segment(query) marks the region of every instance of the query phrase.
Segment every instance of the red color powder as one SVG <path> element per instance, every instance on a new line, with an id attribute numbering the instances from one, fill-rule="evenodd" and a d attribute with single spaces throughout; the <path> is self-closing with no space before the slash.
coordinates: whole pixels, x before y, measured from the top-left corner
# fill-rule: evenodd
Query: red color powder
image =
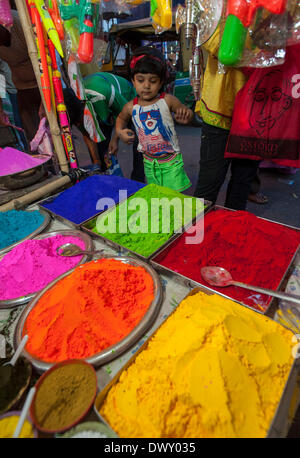
<path id="1" fill-rule="evenodd" d="M 152 277 L 144 268 L 130 265 L 117 260 L 109 259 L 100 259 L 79 266 L 72 273 L 61 280 L 43 295 L 29 314 L 25 322 L 24 333 L 28 333 L 27 351 L 40 360 L 50 362 L 57 362 L 74 358 L 85 358 L 93 355 L 120 341 L 131 332 L 144 316 L 154 297 L 154 287 Z"/>
<path id="2" fill-rule="evenodd" d="M 285 273 L 291 260 L 300 243 L 300 232 L 275 223 L 263 220 L 248 212 L 243 211 L 213 210 L 204 216 L 204 239 L 202 243 L 196 244 L 187 244 L 185 240 L 187 235 L 183 234 L 159 255 L 155 257 L 154 261 L 186 277 L 196 281 L 236 300 L 259 310 L 266 309 L 271 297 L 241 288 L 232 286 L 220 288 L 210 286 L 203 279 L 200 272 L 200 268 L 207 265 L 223 267 L 231 273 L 234 280 L 271 289 L 276 289 Z M 200 227 L 200 221 L 196 226 Z"/>

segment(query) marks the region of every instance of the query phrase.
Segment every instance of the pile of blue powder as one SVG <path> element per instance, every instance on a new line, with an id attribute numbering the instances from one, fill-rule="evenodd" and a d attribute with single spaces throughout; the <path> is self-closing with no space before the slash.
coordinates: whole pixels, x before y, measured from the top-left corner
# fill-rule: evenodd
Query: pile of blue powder
<path id="1" fill-rule="evenodd" d="M 34 211 L 10 210 L 6 212 L 0 212 L 0 249 L 3 249 L 25 238 L 41 226 L 45 219 L 45 216 L 41 214 L 38 210 Z"/>
<path id="2" fill-rule="evenodd" d="M 145 184 L 121 177 L 112 175 L 93 175 L 81 181 L 59 194 L 56 198 L 45 201 L 41 206 L 62 217 L 76 224 L 80 224 L 104 210 L 108 209 L 115 204 L 118 204 L 120 199 L 128 197 L 136 192 L 140 189 L 145 186 Z M 105 207 L 100 209 L 99 200 L 105 198 L 111 199 Z M 119 194 L 120 189 L 124 192 Z"/>

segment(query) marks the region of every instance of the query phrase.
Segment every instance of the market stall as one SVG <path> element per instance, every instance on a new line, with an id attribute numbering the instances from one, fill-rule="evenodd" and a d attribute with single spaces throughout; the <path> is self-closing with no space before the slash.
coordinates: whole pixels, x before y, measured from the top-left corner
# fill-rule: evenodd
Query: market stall
<path id="1" fill-rule="evenodd" d="M 30 235 L 16 234 L 20 241 L 3 241 L 11 246 L 2 249 L 0 268 L 1 283 L 7 285 L 0 293 L 1 334 L 5 337 L 4 347 L 12 355 L 26 333 L 28 340 L 20 360 L 31 364 L 32 374 L 18 405 L 22 406 L 29 388 L 41 384 L 42 378 L 62 362 L 77 360 L 85 361 L 96 369 L 97 381 L 97 398 L 93 390 L 89 403 L 82 402 L 83 412 L 66 414 L 44 415 L 54 401 L 58 407 L 66 404 L 51 394 L 48 406 L 38 404 L 39 419 L 31 412 L 38 437 L 59 436 L 87 420 L 100 421 L 110 430 L 100 434 L 116 434 L 120 437 L 206 437 L 274 437 L 286 435 L 298 404 L 297 384 L 298 360 L 291 355 L 296 344 L 292 332 L 275 320 L 278 300 L 238 288 L 230 292 L 216 291 L 195 275 L 199 271 L 207 248 L 200 243 L 186 245 L 186 251 L 181 251 L 182 240 L 193 234 L 191 222 L 196 228 L 204 218 L 208 225 L 223 209 L 204 204 L 198 213 L 191 213 L 183 233 L 174 232 L 179 220 L 173 219 L 170 233 L 159 242 L 159 249 L 153 244 L 152 253 L 134 251 L 136 246 L 147 246 L 147 236 L 153 241 L 160 233 L 139 235 L 143 242 L 137 242 L 138 234 L 131 234 L 133 241 L 124 240 L 124 235 L 117 241 L 86 226 L 97 217 L 98 222 L 126 204 L 146 190 L 151 194 L 151 185 L 144 186 L 124 200 L 86 220 L 84 215 L 82 225 L 76 226 L 66 212 L 67 204 L 56 217 L 55 203 L 66 202 L 81 188 L 81 197 L 73 207 L 75 214 L 88 194 L 93 201 L 89 180 L 106 181 L 106 175 L 94 175 L 51 198 L 30 206 L 18 219 L 34 213 L 47 221 L 34 220 Z M 230 255 L 231 269 L 237 260 L 251 279 L 250 267 L 259 274 L 255 284 L 284 290 L 294 268 L 299 261 L 300 230 L 254 217 L 258 224 L 266 225 L 263 232 L 254 236 L 257 246 L 269 229 L 277 234 L 277 248 L 280 253 L 281 244 L 291 244 L 286 261 L 281 263 L 278 274 L 268 275 L 259 268 L 260 253 L 253 253 L 257 263 L 243 261 L 242 247 L 233 240 Z M 140 395 L 139 383 L 144 384 L 144 379 L 153 380 L 150 391 L 164 383 L 172 385 L 161 389 L 170 395 L 148 424 L 144 416 L 139 425 L 130 427 L 130 419 L 140 418 L 139 410 L 143 411 L 151 400 L 147 395 Z M 204 402 L 209 402 L 211 394 L 203 389 L 212 383 L 211 392 L 219 392 L 221 398 L 210 411 L 207 406 L 208 424 L 201 420 L 204 413 L 198 412 L 200 424 L 181 423 L 186 418 L 185 409 L 197 411 Z M 109 392 L 117 389 L 128 370 L 132 379 L 124 397 L 116 391 L 115 405 L 119 406 L 116 416 L 104 406 L 111 401 Z M 64 243 L 75 243 L 81 250 L 101 250 L 93 256 L 83 255 L 64 257 L 57 253 Z M 235 398 L 242 415 L 232 417 L 223 404 L 228 396 Z M 211 228 L 213 244 L 221 246 L 218 221 L 214 221 Z M 249 251 L 253 234 L 246 223 L 243 244 Z M 216 414 L 224 417 L 224 428 L 217 422 L 210 430 L 208 426 Z M 186 264 L 189 250 L 199 250 L 199 254 Z M 176 403 L 179 409 L 173 420 L 168 409 Z M 122 430 L 122 408 L 127 412 L 125 421 L 129 429 Z M 18 225 L 16 215 L 12 213 L 11 234 Z M 255 422 L 266 414 L 265 423 L 252 430 Z M 153 350 L 157 361 L 154 365 L 146 360 Z M 170 423 L 167 429 L 159 430 L 166 422 L 164 414 Z M 2 399 L 2 409 L 6 411 L 8 399 Z M 116 185 L 107 187 L 111 194 L 116 192 Z M 253 400 L 248 404 L 249 390 L 253 390 Z M 218 347 L 222 349 L 224 360 L 219 360 Z M 134 367 L 139 361 L 140 368 L 136 376 Z M 174 251 L 174 264 L 167 261 Z M 194 274 L 183 270 L 192 265 Z M 226 260 L 223 249 L 223 260 L 219 255 L 219 264 Z M 50 391 L 54 388 L 48 379 L 47 386 Z M 161 223 L 164 218 L 161 210 L 158 214 Z M 180 380 L 186 380 L 187 386 L 180 386 Z M 250 388 L 242 388 L 247 379 Z M 162 188 L 162 196 L 170 190 Z M 242 276 L 242 270 L 234 274 Z M 12 391 L 9 397 L 17 395 Z M 255 411 L 249 408 L 253 403 Z"/>
<path id="2" fill-rule="evenodd" d="M 264 219 L 243 211 L 235 211 L 153 184 L 146 185 L 121 177 L 98 173 L 84 173 L 77 168 L 76 157 L 62 132 L 63 123 L 54 150 L 64 147 L 59 158 L 62 173 L 55 184 L 10 202 L 0 208 L 0 437 L 74 437 L 123 438 L 286 437 L 299 403 L 298 309 L 300 301 L 298 274 L 300 267 L 300 229 Z M 236 280 L 252 286 L 248 290 L 239 285 L 211 286 L 200 272 L 205 266 L 225 267 Z M 199 29 L 193 47 L 191 78 L 197 99 L 201 86 L 201 70 L 195 54 L 203 39 Z M 173 26 L 169 2 L 160 2 L 153 15 L 158 31 Z M 28 35 L 28 47 L 33 46 L 34 40 L 25 3 L 20 0 L 16 2 Z M 187 2 L 183 23 L 191 25 L 199 13 L 199 8 L 191 12 L 192 2 Z M 84 47 L 80 40 L 79 59 L 92 61 L 92 46 Z M 47 113 L 50 126 L 58 121 L 51 108 Z M 77 17 L 77 13 L 62 10 L 67 22 Z M 214 17 L 209 20 L 211 31 L 205 30 L 206 40 L 217 24 Z M 80 36 L 91 33 L 92 23 L 80 29 Z M 98 2 L 84 2 L 85 6 L 97 9 Z M 228 51 L 226 39 L 222 49 L 223 60 Z M 270 291 L 280 292 L 285 300 L 274 297 Z M 40 69 L 35 65 L 36 77 L 41 84 Z M 21 354 L 15 362 L 11 360 L 21 347 Z M 237 49 L 235 57 L 239 60 L 242 49 Z M 40 87 L 47 107 L 45 88 Z"/>

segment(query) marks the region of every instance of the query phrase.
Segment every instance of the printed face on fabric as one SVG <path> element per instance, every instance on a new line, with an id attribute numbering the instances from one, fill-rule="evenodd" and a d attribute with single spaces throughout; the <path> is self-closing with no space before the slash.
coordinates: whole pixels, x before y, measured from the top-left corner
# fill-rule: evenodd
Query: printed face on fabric
<path id="1" fill-rule="evenodd" d="M 288 82 L 283 80 L 283 75 L 282 70 L 273 70 L 263 76 L 255 88 L 252 97 L 253 97 L 249 121 L 250 126 L 254 129 L 259 136 L 265 136 L 275 125 L 278 119 L 279 119 L 292 107 L 293 99 L 286 93 L 288 88 Z M 284 87 L 286 84 L 286 91 Z"/>
<path id="2" fill-rule="evenodd" d="M 151 111 L 140 112 L 139 114 L 139 118 L 141 122 L 144 127 L 145 132 L 150 131 L 150 132 L 154 131 L 158 124 L 162 122 L 161 117 L 159 110 L 149 110 Z"/>
<path id="3" fill-rule="evenodd" d="M 163 84 L 160 79 L 158 75 L 150 73 L 145 74 L 143 73 L 136 73 L 133 78 L 132 82 L 141 101 L 150 101 L 156 97 L 160 90 Z"/>

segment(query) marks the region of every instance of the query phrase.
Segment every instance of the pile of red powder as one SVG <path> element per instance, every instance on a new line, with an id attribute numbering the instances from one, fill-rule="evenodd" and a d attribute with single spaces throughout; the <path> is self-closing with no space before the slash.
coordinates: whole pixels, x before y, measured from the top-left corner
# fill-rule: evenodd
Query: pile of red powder
<path id="1" fill-rule="evenodd" d="M 209 286 L 202 277 L 200 270 L 202 266 L 219 266 L 225 268 L 231 273 L 234 280 L 271 289 L 277 289 L 300 243 L 300 232 L 282 225 L 261 219 L 246 211 L 234 211 L 218 209 L 210 212 L 204 216 L 204 238 L 202 242 L 197 244 L 187 244 L 186 239 L 191 235 L 183 234 L 159 255 L 155 257 L 154 261 L 188 278 L 198 282 L 238 301 L 259 310 L 266 309 L 271 299 L 270 297 L 242 288 L 231 286 L 220 288 Z M 200 234 L 201 220 L 195 226 Z"/>

